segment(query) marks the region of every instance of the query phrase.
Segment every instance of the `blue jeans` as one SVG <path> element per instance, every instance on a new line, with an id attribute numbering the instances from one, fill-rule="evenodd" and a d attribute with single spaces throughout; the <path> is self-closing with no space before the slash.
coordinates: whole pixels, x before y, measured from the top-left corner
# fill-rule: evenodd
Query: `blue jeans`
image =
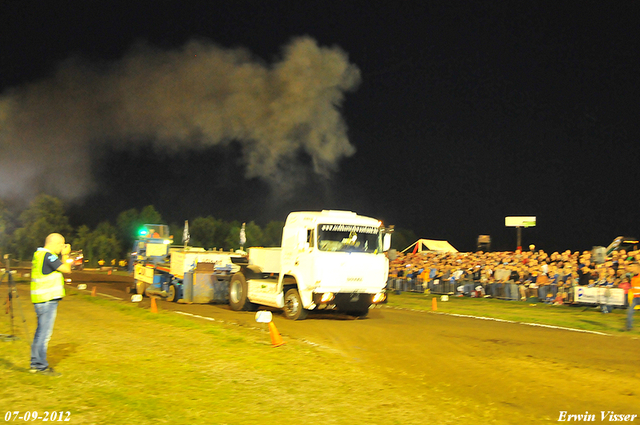
<path id="1" fill-rule="evenodd" d="M 632 328 L 634 311 L 634 307 L 638 305 L 640 305 L 640 297 L 634 297 L 627 310 L 626 329 L 631 330 Z"/>
<path id="2" fill-rule="evenodd" d="M 59 300 L 51 300 L 51 301 L 40 303 L 35 303 L 34 306 L 37 317 L 37 327 L 31 347 L 31 368 L 42 370 L 48 368 L 47 355 L 48 344 L 52 334 L 56 316 Z"/>

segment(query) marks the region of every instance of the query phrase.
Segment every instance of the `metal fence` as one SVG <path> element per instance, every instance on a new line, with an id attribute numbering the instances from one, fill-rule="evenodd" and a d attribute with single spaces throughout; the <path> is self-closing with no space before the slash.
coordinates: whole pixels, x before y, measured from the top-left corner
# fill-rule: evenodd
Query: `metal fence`
<path id="1" fill-rule="evenodd" d="M 408 279 L 396 278 L 389 278 L 387 284 L 387 288 L 398 293 L 405 292 L 415 292 L 424 293 L 427 291 L 432 294 L 462 295 L 472 297 L 482 297 L 489 296 L 493 298 L 507 300 L 520 300 L 523 296 L 527 298 L 533 297 L 537 297 L 542 300 L 546 299 L 548 294 L 555 298 L 559 290 L 558 285 L 553 284 L 537 288 L 529 287 L 511 282 L 491 283 L 480 283 L 479 281 L 467 280 L 449 280 L 433 279 L 426 282 L 419 278 Z"/>

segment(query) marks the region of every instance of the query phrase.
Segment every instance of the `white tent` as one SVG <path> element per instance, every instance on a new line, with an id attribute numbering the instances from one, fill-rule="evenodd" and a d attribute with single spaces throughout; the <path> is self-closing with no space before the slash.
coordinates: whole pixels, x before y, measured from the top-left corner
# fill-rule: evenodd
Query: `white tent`
<path id="1" fill-rule="evenodd" d="M 420 252 L 424 250 L 439 252 L 449 252 L 456 253 L 459 251 L 453 247 L 448 241 L 436 240 L 424 239 L 420 239 L 402 251 L 405 252 L 412 248 L 413 248 L 413 253 Z"/>

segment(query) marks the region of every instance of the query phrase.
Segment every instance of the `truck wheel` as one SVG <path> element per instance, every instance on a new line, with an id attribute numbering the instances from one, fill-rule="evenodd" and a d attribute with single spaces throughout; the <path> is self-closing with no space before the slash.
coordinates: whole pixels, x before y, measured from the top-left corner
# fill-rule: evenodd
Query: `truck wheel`
<path id="1" fill-rule="evenodd" d="M 304 309 L 298 290 L 294 288 L 287 290 L 284 299 L 284 312 L 287 319 L 294 320 L 304 320 L 307 316 L 308 310 Z"/>
<path id="2" fill-rule="evenodd" d="M 244 275 L 239 272 L 232 276 L 229 285 L 229 302 L 231 309 L 235 311 L 250 310 L 256 306 L 248 300 L 248 287 Z"/>
<path id="3" fill-rule="evenodd" d="M 177 286 L 174 284 L 170 284 L 168 288 L 166 300 L 170 302 L 176 302 L 177 300 L 177 292 L 178 294 Z"/>

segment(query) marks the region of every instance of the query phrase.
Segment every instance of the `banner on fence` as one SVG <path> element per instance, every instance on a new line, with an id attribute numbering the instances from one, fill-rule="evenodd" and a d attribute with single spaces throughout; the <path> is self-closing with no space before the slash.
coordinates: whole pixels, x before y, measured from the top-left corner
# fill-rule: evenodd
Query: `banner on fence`
<path id="1" fill-rule="evenodd" d="M 624 290 L 620 288 L 587 287 L 574 287 L 574 302 L 582 304 L 605 304 L 620 306 L 625 306 L 625 299 Z M 609 296 L 607 301 L 607 291 L 609 291 Z"/>

